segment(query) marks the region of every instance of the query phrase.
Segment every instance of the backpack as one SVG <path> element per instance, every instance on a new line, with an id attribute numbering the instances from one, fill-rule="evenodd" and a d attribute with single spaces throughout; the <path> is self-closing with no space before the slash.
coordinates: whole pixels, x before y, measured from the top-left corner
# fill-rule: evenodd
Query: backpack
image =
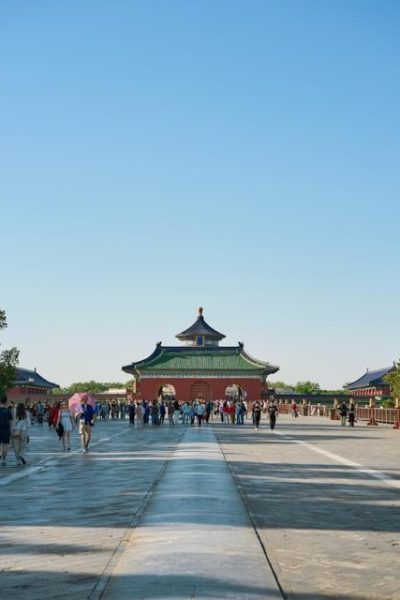
<path id="1" fill-rule="evenodd" d="M 10 426 L 11 416 L 10 412 L 8 408 L 2 406 L 1 408 L 0 406 L 0 428 L 4 429 L 8 429 Z"/>

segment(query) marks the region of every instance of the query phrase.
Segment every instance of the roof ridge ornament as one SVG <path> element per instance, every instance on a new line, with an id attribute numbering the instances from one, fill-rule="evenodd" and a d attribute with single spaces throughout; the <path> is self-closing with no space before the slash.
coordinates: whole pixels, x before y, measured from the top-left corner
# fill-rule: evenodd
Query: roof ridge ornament
<path id="1" fill-rule="evenodd" d="M 203 307 L 199 307 L 198 309 L 198 313 L 200 317 L 203 316 L 203 309 L 204 311 Z"/>

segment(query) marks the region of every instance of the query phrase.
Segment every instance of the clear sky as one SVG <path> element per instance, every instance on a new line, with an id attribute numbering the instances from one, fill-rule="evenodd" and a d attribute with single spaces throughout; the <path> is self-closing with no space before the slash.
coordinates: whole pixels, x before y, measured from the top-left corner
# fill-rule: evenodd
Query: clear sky
<path id="1" fill-rule="evenodd" d="M 179 343 L 173 336 L 194 322 L 200 304 L 210 325 L 226 334 L 227 345 L 243 341 L 249 354 L 281 366 L 277 378 L 290 382 L 310 379 L 332 389 L 359 377 L 365 370 L 387 366 L 400 357 L 399 313 L 400 297 L 399 187 L 400 179 L 400 4 L 393 0 L 251 0 L 153 1 L 91 0 L 66 2 L 5 0 L 0 5 L 0 198 L 1 251 L 0 307 L 6 310 L 10 328 L 1 337 L 2 347 L 19 346 L 21 367 L 36 368 L 43 376 L 62 385 L 85 379 L 127 381 L 119 367 L 151 354 L 158 339 L 167 344 Z"/>

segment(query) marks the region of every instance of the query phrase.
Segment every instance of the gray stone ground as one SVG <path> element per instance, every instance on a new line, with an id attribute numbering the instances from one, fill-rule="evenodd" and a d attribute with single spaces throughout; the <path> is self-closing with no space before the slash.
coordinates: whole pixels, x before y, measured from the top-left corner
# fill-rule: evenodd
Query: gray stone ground
<path id="1" fill-rule="evenodd" d="M 241 428 L 215 423 L 210 430 L 187 430 L 182 427 L 130 431 L 126 422 L 97 423 L 91 452 L 86 456 L 76 452 L 64 456 L 54 433 L 35 425 L 32 431 L 28 467 L 16 467 L 11 451 L 7 467 L 0 468 L 0 597 L 18 599 L 177 598 L 280 598 L 272 573 L 276 573 L 285 597 L 299 599 L 400 600 L 400 468 L 400 432 L 383 426 L 372 429 L 358 423 L 354 430 L 340 428 L 339 423 L 316 417 L 293 419 L 285 416 L 279 419 L 276 432 L 271 433 L 265 425 L 256 433 L 249 423 Z M 248 514 L 257 528 L 258 541 Z"/>

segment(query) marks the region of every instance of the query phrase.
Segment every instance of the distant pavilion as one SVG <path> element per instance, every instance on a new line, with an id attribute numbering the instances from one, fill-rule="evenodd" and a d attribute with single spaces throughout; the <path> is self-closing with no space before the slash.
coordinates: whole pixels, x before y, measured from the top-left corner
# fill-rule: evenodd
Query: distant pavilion
<path id="1" fill-rule="evenodd" d="M 353 382 L 349 383 L 344 386 L 350 393 L 352 396 L 359 397 L 363 397 L 390 396 L 390 386 L 385 380 L 385 376 L 396 369 L 395 363 L 391 367 L 387 367 L 371 371 L 367 369 L 366 373 L 364 374 L 358 379 Z"/>
<path id="2" fill-rule="evenodd" d="M 182 346 L 164 346 L 159 341 L 154 351 L 149 357 L 122 367 L 123 371 L 134 376 L 136 383 L 136 394 L 143 399 L 152 400 L 164 394 L 174 395 L 179 402 L 201 399 L 205 401 L 225 398 L 229 396 L 234 396 L 252 401 L 261 398 L 267 391 L 266 379 L 269 375 L 277 372 L 280 368 L 267 362 L 263 362 L 250 356 L 244 349 L 244 344 L 240 342 L 237 346 L 219 346 L 219 342 L 226 336 L 215 330 L 204 320 L 202 307 L 200 308 L 197 320 L 187 329 L 175 336 L 182 342 Z"/>
<path id="3" fill-rule="evenodd" d="M 36 369 L 30 370 L 24 368 L 16 367 L 16 378 L 13 387 L 7 391 L 7 394 L 11 399 L 16 396 L 24 395 L 28 397 L 32 396 L 47 395 L 51 395 L 54 389 L 59 388 L 59 385 L 49 381 L 39 374 Z"/>

